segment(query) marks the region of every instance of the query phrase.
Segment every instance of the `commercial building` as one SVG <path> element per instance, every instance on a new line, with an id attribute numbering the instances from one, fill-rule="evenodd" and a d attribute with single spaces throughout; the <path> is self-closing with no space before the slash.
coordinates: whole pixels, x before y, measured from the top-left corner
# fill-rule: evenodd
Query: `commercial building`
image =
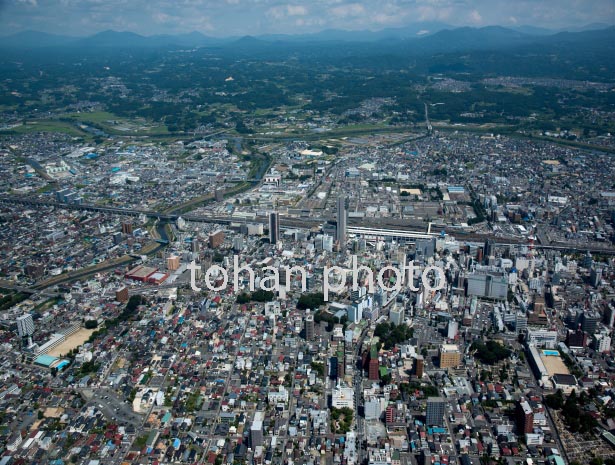
<path id="1" fill-rule="evenodd" d="M 438 397 L 431 397 L 427 399 L 426 422 L 426 426 L 444 426 L 444 418 L 446 407 L 446 402 L 444 398 Z"/>
<path id="2" fill-rule="evenodd" d="M 149 277 L 158 271 L 158 268 L 139 265 L 130 270 L 125 274 L 125 278 L 130 279 L 141 282 L 147 282 Z"/>
<path id="3" fill-rule="evenodd" d="M 498 300 L 506 300 L 508 293 L 508 281 L 507 276 L 503 273 L 489 273 L 477 272 L 467 276 L 467 295 Z"/>
<path id="4" fill-rule="evenodd" d="M 253 449 L 258 446 L 262 446 L 264 441 L 263 427 L 264 413 L 259 411 L 255 413 L 253 422 L 250 428 L 250 442 Z"/>
<path id="5" fill-rule="evenodd" d="M 224 232 L 222 230 L 218 230 L 209 234 L 208 240 L 209 246 L 209 247 L 214 249 L 219 247 L 223 244 L 225 236 Z"/>

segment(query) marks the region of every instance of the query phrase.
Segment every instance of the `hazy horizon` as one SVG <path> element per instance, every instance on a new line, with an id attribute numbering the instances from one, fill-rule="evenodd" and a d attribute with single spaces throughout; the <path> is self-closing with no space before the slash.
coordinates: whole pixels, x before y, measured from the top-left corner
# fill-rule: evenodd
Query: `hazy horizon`
<path id="1" fill-rule="evenodd" d="M 429 32 L 429 23 L 440 23 L 453 27 L 481 27 L 497 25 L 507 27 L 531 26 L 556 30 L 579 27 L 594 23 L 615 24 L 615 3 L 611 0 L 596 0 L 589 9 L 586 3 L 575 0 L 522 0 L 518 2 L 481 0 L 477 1 L 455 0 L 391 0 L 384 2 L 373 0 L 350 1 L 346 0 L 315 0 L 311 2 L 283 2 L 272 0 L 168 0 L 151 1 L 143 0 L 7 0 L 0 2 L 0 25 L 4 36 L 30 30 L 73 36 L 87 36 L 108 30 L 129 31 L 142 35 L 173 34 L 196 32 L 215 37 L 276 34 L 299 34 L 316 33 L 331 29 L 354 31 L 368 30 L 375 31 L 425 23 Z"/>

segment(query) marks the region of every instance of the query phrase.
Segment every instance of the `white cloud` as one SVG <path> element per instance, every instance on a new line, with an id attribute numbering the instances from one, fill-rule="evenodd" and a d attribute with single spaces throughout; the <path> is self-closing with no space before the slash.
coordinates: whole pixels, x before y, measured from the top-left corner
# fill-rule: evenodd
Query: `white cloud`
<path id="1" fill-rule="evenodd" d="M 329 9 L 329 13 L 334 16 L 338 18 L 346 18 L 360 16 L 365 13 L 365 9 L 363 5 L 359 3 L 352 3 L 348 4 L 342 5 Z"/>
<path id="2" fill-rule="evenodd" d="M 287 5 L 286 8 L 287 8 L 287 12 L 289 16 L 303 16 L 307 15 L 308 11 L 306 7 L 299 5 Z"/>
<path id="3" fill-rule="evenodd" d="M 170 15 L 160 12 L 153 14 L 153 18 L 156 23 L 162 24 L 167 23 L 170 21 L 171 17 Z"/>
<path id="4" fill-rule="evenodd" d="M 479 24 L 481 23 L 483 18 L 482 17 L 480 13 L 476 10 L 473 10 L 469 15 L 469 21 L 473 24 Z"/>
<path id="5" fill-rule="evenodd" d="M 287 5 L 279 5 L 271 8 L 266 12 L 266 16 L 278 20 L 288 17 L 303 16 L 307 15 L 308 11 L 306 7 L 299 5 L 285 4 Z"/>
<path id="6" fill-rule="evenodd" d="M 390 24 L 394 24 L 398 22 L 399 22 L 400 18 L 397 16 L 393 15 L 389 15 L 382 13 L 378 13 L 371 18 L 374 22 L 383 25 Z"/>
<path id="7" fill-rule="evenodd" d="M 448 7 L 423 5 L 416 8 L 416 20 L 421 21 L 443 21 L 445 22 L 451 20 L 454 12 L 452 8 Z"/>

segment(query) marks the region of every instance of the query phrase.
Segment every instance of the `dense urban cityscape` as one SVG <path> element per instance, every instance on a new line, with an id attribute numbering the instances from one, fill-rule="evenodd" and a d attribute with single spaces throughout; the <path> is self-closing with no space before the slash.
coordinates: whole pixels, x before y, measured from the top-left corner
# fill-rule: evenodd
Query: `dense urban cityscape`
<path id="1" fill-rule="evenodd" d="M 0 39 L 0 361 L 0 465 L 249 464 L 280 465 L 607 465 L 615 463 L 615 161 L 615 84 L 612 66 L 615 30 L 611 23 L 565 32 L 495 28 L 444 28 L 384 39 L 375 32 L 325 32 L 308 36 L 279 35 L 217 39 L 194 34 L 145 36 L 109 31 L 82 38 L 23 31 Z M 277 19 L 299 16 L 299 3 L 277 10 Z"/>

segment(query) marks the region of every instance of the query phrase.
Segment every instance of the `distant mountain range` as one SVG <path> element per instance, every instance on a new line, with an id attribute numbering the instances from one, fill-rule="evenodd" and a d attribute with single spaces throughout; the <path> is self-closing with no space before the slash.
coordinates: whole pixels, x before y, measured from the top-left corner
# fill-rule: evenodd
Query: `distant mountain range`
<path id="1" fill-rule="evenodd" d="M 160 35 L 144 36 L 130 32 L 104 31 L 88 37 L 73 37 L 33 31 L 26 31 L 0 38 L 0 47 L 6 49 L 83 48 L 133 48 L 146 49 L 169 48 L 222 47 L 234 47 L 246 50 L 285 46 L 295 46 L 324 43 L 362 43 L 378 45 L 394 43 L 404 49 L 427 53 L 469 50 L 493 50 L 533 44 L 548 44 L 585 42 L 595 40 L 604 40 L 615 41 L 615 27 L 602 24 L 594 24 L 568 31 L 556 31 L 530 26 L 521 26 L 513 29 L 497 26 L 477 28 L 467 27 L 455 28 L 439 22 L 415 23 L 402 28 L 386 29 L 379 31 L 357 31 L 327 30 L 311 34 L 290 35 L 276 34 L 257 36 L 218 38 L 206 36 L 198 32 L 175 35 Z"/>

